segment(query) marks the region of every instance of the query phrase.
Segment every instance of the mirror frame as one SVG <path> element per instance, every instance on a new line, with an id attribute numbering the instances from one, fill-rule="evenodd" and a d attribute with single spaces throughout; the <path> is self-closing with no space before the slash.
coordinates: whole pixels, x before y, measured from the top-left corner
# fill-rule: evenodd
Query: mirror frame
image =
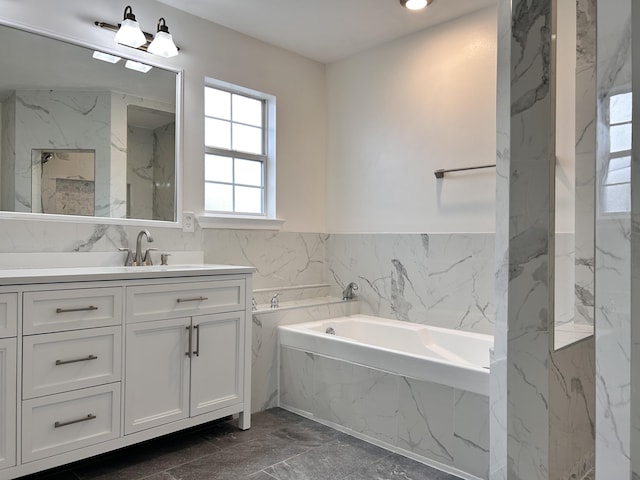
<path id="1" fill-rule="evenodd" d="M 183 170 L 183 131 L 182 127 L 183 111 L 183 69 L 162 64 L 155 60 L 159 58 L 143 52 L 138 55 L 127 55 L 114 48 L 59 34 L 55 32 L 16 22 L 0 17 L 0 26 L 9 27 L 46 38 L 93 50 L 98 50 L 128 59 L 142 62 L 156 68 L 176 74 L 175 94 L 175 189 L 174 193 L 175 221 L 126 218 L 86 216 L 21 212 L 0 211 L 0 219 L 46 221 L 74 223 L 120 225 L 129 225 L 155 227 L 182 228 L 183 196 L 182 174 Z"/>

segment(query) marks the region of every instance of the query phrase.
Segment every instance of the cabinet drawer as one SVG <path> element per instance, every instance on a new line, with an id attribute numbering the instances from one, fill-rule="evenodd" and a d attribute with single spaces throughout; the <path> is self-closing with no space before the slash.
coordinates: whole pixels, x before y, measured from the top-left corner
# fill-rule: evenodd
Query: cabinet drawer
<path id="1" fill-rule="evenodd" d="M 221 280 L 220 281 L 194 282 L 171 284 L 163 284 L 131 287 L 127 288 L 127 322 L 141 322 L 204 314 L 243 310 L 245 306 L 245 285 L 244 280 Z"/>
<path id="2" fill-rule="evenodd" d="M 121 376 L 121 326 L 49 334 L 26 336 L 23 340 L 23 395 L 25 399 L 108 383 L 120 380 Z"/>
<path id="3" fill-rule="evenodd" d="M 114 383 L 97 387 L 24 401 L 22 412 L 22 458 L 25 463 L 120 437 L 120 383 Z"/>
<path id="4" fill-rule="evenodd" d="M 5 293 L 0 295 L 0 338 L 9 337 L 17 336 L 18 299 L 18 293 Z"/>
<path id="5" fill-rule="evenodd" d="M 122 290 L 118 287 L 111 288 L 98 288 L 28 292 L 24 292 L 23 303 L 23 328 L 25 334 L 44 333 L 121 324 L 122 306 Z"/>

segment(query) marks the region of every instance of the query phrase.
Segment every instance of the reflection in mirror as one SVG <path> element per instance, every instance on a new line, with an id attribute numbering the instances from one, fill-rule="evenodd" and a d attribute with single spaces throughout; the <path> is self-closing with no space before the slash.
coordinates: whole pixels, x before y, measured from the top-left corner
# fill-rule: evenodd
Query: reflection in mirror
<path id="1" fill-rule="evenodd" d="M 595 307 L 595 276 L 594 269 L 595 247 L 595 190 L 596 124 L 595 5 L 595 0 L 578 0 L 573 2 L 558 2 L 558 22 L 556 44 L 557 49 L 556 130 L 555 216 L 556 220 L 555 247 L 554 327 L 554 348 L 559 349 L 593 334 Z"/>
<path id="2" fill-rule="evenodd" d="M 129 104 L 127 110 L 127 213 L 127 217 L 172 221 L 174 213 L 174 195 L 175 173 L 174 163 L 175 141 L 175 115 L 171 112 Z"/>
<path id="3" fill-rule="evenodd" d="M 95 216 L 95 150 L 47 150 L 33 149 L 32 154 L 32 212 L 39 213 L 90 216 Z"/>
<path id="4" fill-rule="evenodd" d="M 177 74 L 154 66 L 145 74 L 125 67 L 125 59 L 97 54 L 91 49 L 9 27 L 0 25 L 0 71 L 0 210 L 8 212 L 55 214 L 170 221 L 176 221 L 176 108 Z M 64 162 L 66 171 L 54 180 L 45 180 L 44 174 L 53 163 L 41 163 L 44 152 L 52 153 L 54 162 Z M 84 160 L 76 160 L 71 151 L 92 151 L 94 156 L 91 186 L 87 183 Z M 85 181 L 83 186 L 72 181 Z"/>

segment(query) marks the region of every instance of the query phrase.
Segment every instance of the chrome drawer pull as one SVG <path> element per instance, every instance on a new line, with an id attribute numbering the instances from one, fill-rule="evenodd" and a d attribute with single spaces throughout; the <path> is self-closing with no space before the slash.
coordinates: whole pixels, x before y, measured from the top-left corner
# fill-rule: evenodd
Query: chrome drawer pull
<path id="1" fill-rule="evenodd" d="M 192 344 L 192 329 L 191 325 L 189 325 L 185 327 L 188 332 L 188 346 L 187 351 L 185 354 L 187 357 L 192 358 L 192 350 L 191 352 Z"/>
<path id="2" fill-rule="evenodd" d="M 89 355 L 86 357 L 69 360 L 56 360 L 55 365 L 62 365 L 80 362 L 94 360 L 98 359 L 98 356 L 94 355 Z"/>
<path id="3" fill-rule="evenodd" d="M 177 301 L 179 303 L 188 302 L 199 301 L 203 301 L 208 300 L 208 297 L 197 297 L 195 298 L 178 298 Z"/>
<path id="4" fill-rule="evenodd" d="M 90 307 L 86 307 L 67 309 L 57 308 L 56 311 L 57 314 L 64 313 L 74 312 L 85 311 L 89 311 L 98 310 L 98 307 L 94 306 L 88 306 Z"/>
<path id="5" fill-rule="evenodd" d="M 78 423 L 87 421 L 92 420 L 97 418 L 97 416 L 93 414 L 89 414 L 85 417 L 65 422 L 60 422 L 56 421 L 54 424 L 54 428 L 58 428 Z"/>

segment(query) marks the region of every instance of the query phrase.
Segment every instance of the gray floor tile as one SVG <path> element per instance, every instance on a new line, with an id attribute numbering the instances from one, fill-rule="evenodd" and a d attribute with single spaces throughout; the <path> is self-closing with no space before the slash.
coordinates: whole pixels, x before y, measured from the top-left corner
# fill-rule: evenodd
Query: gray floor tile
<path id="1" fill-rule="evenodd" d="M 280 480 L 334 480 L 343 479 L 346 475 L 364 468 L 370 464 L 390 454 L 385 450 L 370 444 L 347 437 L 333 440 L 322 446 L 312 449 L 307 452 L 272 466 L 264 471 Z"/>
<path id="2" fill-rule="evenodd" d="M 458 480 L 460 478 L 438 470 L 397 454 L 391 454 L 381 460 L 347 476 L 344 480 Z"/>
<path id="3" fill-rule="evenodd" d="M 225 479 L 234 480 L 254 474 L 273 464 L 305 452 L 310 448 L 304 445 L 299 445 L 273 435 L 268 434 L 260 438 L 237 444 L 232 448 L 225 448 L 213 455 L 207 456 L 176 468 L 169 471 L 177 480 L 193 480 Z"/>
<path id="4" fill-rule="evenodd" d="M 195 432 L 190 434 L 180 435 L 173 435 L 108 454 L 82 466 L 78 466 L 75 471 L 80 480 L 138 480 L 194 460 L 220 450 L 219 448 Z"/>
<path id="5" fill-rule="evenodd" d="M 235 421 L 227 420 L 215 422 L 70 465 L 20 479 L 22 480 L 207 480 L 211 479 L 238 480 L 453 480 L 457 478 L 337 431 L 305 418 L 277 408 L 252 416 L 252 429 L 242 432 Z"/>

